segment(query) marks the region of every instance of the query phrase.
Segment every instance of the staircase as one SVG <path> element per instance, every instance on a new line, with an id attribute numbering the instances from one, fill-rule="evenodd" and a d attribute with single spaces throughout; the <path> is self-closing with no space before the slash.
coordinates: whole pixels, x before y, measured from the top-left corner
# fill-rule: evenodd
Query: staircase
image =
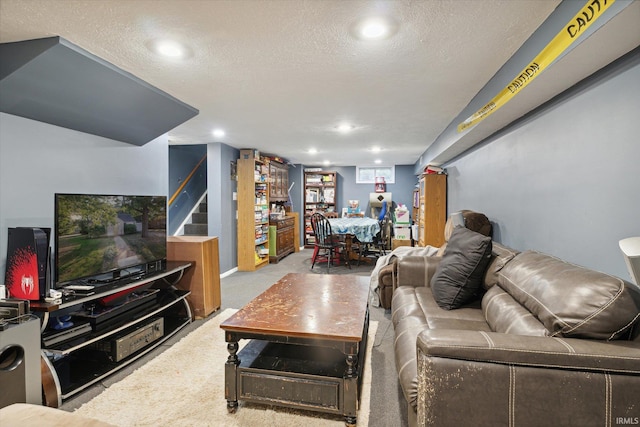
<path id="1" fill-rule="evenodd" d="M 191 224 L 184 224 L 184 235 L 197 236 L 208 236 L 208 222 L 207 201 L 205 197 L 205 200 L 199 204 L 196 210 L 192 214 Z"/>

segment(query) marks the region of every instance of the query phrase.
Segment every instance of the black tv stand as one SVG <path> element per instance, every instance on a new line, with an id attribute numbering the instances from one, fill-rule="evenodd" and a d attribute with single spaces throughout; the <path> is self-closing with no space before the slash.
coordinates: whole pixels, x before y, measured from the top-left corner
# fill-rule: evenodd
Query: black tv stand
<path id="1" fill-rule="evenodd" d="M 43 404 L 54 407 L 60 406 L 64 400 L 76 394 L 141 357 L 164 342 L 189 323 L 192 317 L 190 308 L 185 298 L 189 295 L 189 291 L 179 290 L 175 287 L 191 264 L 187 262 L 167 262 L 167 267 L 164 271 L 148 274 L 137 280 L 120 281 L 107 284 L 96 284 L 90 294 L 68 293 L 59 304 L 33 302 L 30 309 L 41 318 L 42 346 Z M 102 306 L 97 302 L 122 292 L 126 295 L 125 300 L 111 306 Z"/>

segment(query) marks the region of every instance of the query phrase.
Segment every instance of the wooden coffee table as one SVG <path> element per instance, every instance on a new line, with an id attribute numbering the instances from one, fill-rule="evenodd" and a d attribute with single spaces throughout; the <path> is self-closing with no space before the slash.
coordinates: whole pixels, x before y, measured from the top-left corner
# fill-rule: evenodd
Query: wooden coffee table
<path id="1" fill-rule="evenodd" d="M 368 300 L 369 282 L 368 277 L 349 275 L 291 274 L 285 276 L 220 325 L 225 334 L 229 355 L 225 368 L 225 395 L 229 412 L 234 413 L 240 400 L 343 415 L 347 425 L 355 425 L 360 392 L 369 322 Z M 238 342 L 241 338 L 252 340 L 239 352 Z"/>

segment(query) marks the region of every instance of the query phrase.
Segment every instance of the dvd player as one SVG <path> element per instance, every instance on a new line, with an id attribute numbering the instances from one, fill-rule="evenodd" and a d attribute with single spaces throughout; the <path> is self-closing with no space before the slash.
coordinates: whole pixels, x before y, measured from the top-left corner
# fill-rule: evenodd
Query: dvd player
<path id="1" fill-rule="evenodd" d="M 148 289 L 141 292 L 127 295 L 127 301 L 119 305 L 103 307 L 104 306 L 88 306 L 85 304 L 84 310 L 72 313 L 73 316 L 87 319 L 95 332 L 123 321 L 128 321 L 136 317 L 136 315 L 147 310 L 156 305 L 157 295 L 159 291 L 156 289 Z"/>
<path id="2" fill-rule="evenodd" d="M 47 348 L 60 343 L 73 339 L 92 331 L 92 328 L 89 322 L 84 322 L 84 323 L 76 325 L 60 331 L 56 330 L 49 330 L 43 333 L 42 337 L 43 345 Z"/>

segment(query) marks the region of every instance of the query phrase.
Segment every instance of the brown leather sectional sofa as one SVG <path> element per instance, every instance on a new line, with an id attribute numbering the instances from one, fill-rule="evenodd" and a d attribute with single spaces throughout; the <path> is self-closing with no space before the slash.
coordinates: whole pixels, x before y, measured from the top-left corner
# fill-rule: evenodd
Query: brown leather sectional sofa
<path id="1" fill-rule="evenodd" d="M 392 317 L 395 333 L 395 358 L 400 383 L 407 401 L 410 425 L 431 426 L 610 426 L 640 422 L 640 292 L 637 287 L 618 278 L 577 266 L 535 251 L 517 252 L 493 242 L 492 255 L 482 280 L 483 292 L 477 299 L 456 309 L 447 310 L 440 307 L 434 297 L 430 283 L 442 257 L 406 257 L 395 263 L 393 276 Z"/>
<path id="2" fill-rule="evenodd" d="M 390 309 L 391 305 L 392 295 L 396 285 L 397 263 L 398 258 L 394 254 L 395 250 L 390 256 L 386 264 L 381 267 L 378 274 L 378 287 L 377 291 L 379 296 L 380 306 L 386 309 Z M 472 230 L 486 236 L 491 236 L 492 230 L 492 225 L 488 218 L 484 214 L 468 210 L 461 210 L 460 212 L 464 218 L 465 228 Z M 434 248 L 435 256 L 442 256 L 454 228 L 453 222 L 450 217 L 445 225 L 444 238 L 445 243 L 440 248 Z"/>

